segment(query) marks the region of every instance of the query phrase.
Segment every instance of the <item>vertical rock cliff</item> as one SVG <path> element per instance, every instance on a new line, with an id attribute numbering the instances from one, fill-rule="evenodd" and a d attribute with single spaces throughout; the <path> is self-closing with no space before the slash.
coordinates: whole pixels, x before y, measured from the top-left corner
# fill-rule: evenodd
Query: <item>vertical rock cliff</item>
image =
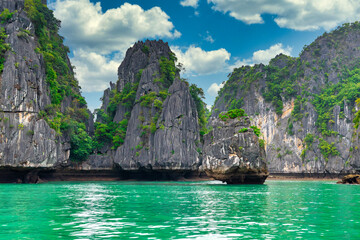
<path id="1" fill-rule="evenodd" d="M 176 59 L 167 44 L 161 41 L 153 41 L 139 42 L 129 49 L 124 60 L 118 70 L 119 79 L 116 84 L 111 84 L 111 88 L 105 91 L 103 99 L 103 106 L 98 112 L 98 121 L 96 125 L 95 135 L 99 143 L 98 151 L 107 152 L 112 156 L 115 165 L 122 170 L 133 171 L 141 170 L 176 171 L 196 171 L 201 163 L 199 155 L 201 151 L 199 123 L 196 105 L 189 89 L 189 84 L 184 80 L 180 79 L 179 70 L 175 65 Z M 107 136 L 105 132 L 113 132 L 112 136 Z M 106 144 L 100 144 L 105 140 Z"/>
<path id="2" fill-rule="evenodd" d="M 62 44 L 62 39 L 57 33 L 60 22 L 54 18 L 51 11 L 38 0 L 0 0 L 1 19 L 0 24 L 0 40 L 1 54 L 0 61 L 1 65 L 0 90 L 0 167 L 25 168 L 51 168 L 67 163 L 71 154 L 70 148 L 76 152 L 76 146 L 71 146 L 72 139 L 69 133 L 78 134 L 78 125 L 82 125 L 83 129 L 91 127 L 91 123 L 85 100 L 81 97 L 79 87 L 74 75 L 67 54 L 68 49 Z"/>
<path id="3" fill-rule="evenodd" d="M 269 65 L 244 66 L 234 70 L 224 87 L 220 90 L 212 111 L 212 117 L 216 117 L 221 111 L 242 107 L 250 116 L 251 122 L 261 128 L 262 136 L 266 143 L 267 162 L 271 173 L 298 173 L 335 174 L 353 172 L 360 168 L 360 157 L 358 153 L 360 145 L 358 135 L 355 131 L 353 121 L 355 112 L 359 110 L 355 103 L 356 99 L 360 97 L 359 61 L 360 57 L 360 24 L 356 22 L 352 24 L 346 24 L 330 33 L 325 33 L 309 46 L 306 46 L 298 58 L 280 55 L 270 61 Z"/>
<path id="4" fill-rule="evenodd" d="M 0 0 L 0 178 L 0 182 L 39 182 L 40 178 L 50 180 L 60 180 L 84 178 L 116 179 L 123 177 L 173 179 L 198 174 L 202 171 L 215 172 L 214 164 L 220 166 L 221 159 L 209 157 L 216 152 L 218 146 L 207 148 L 207 168 L 201 168 L 204 137 L 206 130 L 205 104 L 202 100 L 204 94 L 202 89 L 180 78 L 180 71 L 175 54 L 171 52 L 168 44 L 161 41 L 138 42 L 127 51 L 125 58 L 118 70 L 118 81 L 104 92 L 102 108 L 97 111 L 97 120 L 95 124 L 83 98 L 68 57 L 69 50 L 63 43 L 63 38 L 57 34 L 61 23 L 54 17 L 52 11 L 48 9 L 44 0 Z M 247 152 L 242 152 L 232 159 L 231 169 L 237 169 L 236 174 L 247 168 L 248 172 L 257 173 L 265 168 L 260 160 L 264 157 L 257 138 L 251 133 L 244 133 L 239 135 L 241 139 L 239 143 Z M 244 176 L 231 175 L 231 179 L 217 174 L 216 178 L 233 183 L 244 182 Z M 233 137 L 229 135 L 226 139 L 215 139 L 218 145 L 226 145 L 226 151 L 232 148 L 227 141 Z M 228 127 L 237 132 L 237 125 Z M 211 134 L 219 135 L 219 130 L 214 130 Z"/>
<path id="5" fill-rule="evenodd" d="M 83 98 L 68 57 L 69 49 L 63 45 L 63 38 L 57 34 L 61 24 L 41 0 L 19 0 L 11 1 L 1 0 L 0 5 L 0 132 L 0 182 L 37 182 L 41 179 L 54 180 L 103 178 L 114 179 L 130 177 L 141 178 L 164 178 L 171 179 L 199 174 L 202 162 L 203 138 L 206 131 L 205 106 L 202 100 L 203 91 L 194 84 L 190 85 L 186 80 L 180 78 L 180 70 L 176 64 L 177 59 L 167 44 L 160 40 L 154 41 L 138 42 L 127 51 L 125 58 L 118 70 L 119 79 L 115 84 L 110 82 L 110 88 L 104 92 L 102 108 L 97 111 L 97 120 L 95 124 Z"/>
<path id="6" fill-rule="evenodd" d="M 242 110 L 234 110 L 230 113 L 234 116 L 229 118 L 229 114 L 223 114 L 221 119 L 215 118 L 210 122 L 211 128 L 209 133 L 204 136 L 203 162 L 201 169 L 205 171 L 207 175 L 216 179 L 221 180 L 230 184 L 242 184 L 246 183 L 255 184 L 263 184 L 268 175 L 264 145 L 264 141 L 258 138 L 259 130 L 254 126 L 250 126 L 250 119 L 241 112 Z M 242 115 L 237 117 L 233 114 L 236 111 Z"/>
<path id="7" fill-rule="evenodd" d="M 175 64 L 176 58 L 166 43 L 159 41 L 153 41 L 139 42 L 129 49 L 118 71 L 119 79 L 116 84 L 111 83 L 109 89 L 105 90 L 103 98 L 103 105 L 97 112 L 97 121 L 95 125 L 95 139 L 97 150 L 100 155 L 92 156 L 90 166 L 94 166 L 96 162 L 104 162 L 99 168 L 111 168 L 111 164 L 121 170 L 120 176 L 133 178 L 169 179 L 198 175 L 205 172 L 211 177 L 230 183 L 263 183 L 267 176 L 267 167 L 265 161 L 265 154 L 263 141 L 258 139 L 250 125 L 249 118 L 235 119 L 234 113 L 245 115 L 244 111 L 238 110 L 229 113 L 232 119 L 222 121 L 214 118 L 211 132 L 204 135 L 206 131 L 205 105 L 201 99 L 203 95 L 202 90 L 180 78 L 178 68 Z M 250 128 L 239 134 L 239 130 L 246 127 Z"/>

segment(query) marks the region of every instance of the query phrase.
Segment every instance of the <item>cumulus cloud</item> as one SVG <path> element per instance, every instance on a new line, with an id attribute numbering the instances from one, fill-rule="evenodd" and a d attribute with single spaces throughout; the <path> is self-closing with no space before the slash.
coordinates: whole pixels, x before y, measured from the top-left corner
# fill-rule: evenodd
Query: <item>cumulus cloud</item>
<path id="1" fill-rule="evenodd" d="M 125 3 L 117 8 L 110 9 L 105 12 L 102 9 L 100 2 L 93 3 L 88 0 L 48 0 L 49 7 L 54 10 L 54 15 L 63 22 L 60 34 L 66 38 L 66 43 L 73 51 L 72 63 L 76 66 L 75 72 L 82 88 L 84 92 L 102 91 L 108 87 L 110 81 L 116 82 L 117 78 L 117 69 L 121 62 L 126 50 L 138 40 L 146 38 L 177 38 L 181 36 L 180 32 L 176 30 L 168 15 L 161 8 L 156 7 L 146 10 L 135 4 Z"/>
<path id="2" fill-rule="evenodd" d="M 268 64 L 270 60 L 276 56 L 277 55 L 282 53 L 283 54 L 291 56 L 292 48 L 288 46 L 284 47 L 282 43 L 278 43 L 265 50 L 259 50 L 253 53 L 252 57 L 248 59 L 237 60 L 234 65 L 229 66 L 229 70 L 231 71 L 235 68 L 240 67 L 246 65 L 251 65 L 263 63 L 264 64 Z"/>
<path id="3" fill-rule="evenodd" d="M 215 83 L 214 83 L 208 88 L 207 93 L 211 96 L 215 97 L 217 96 L 219 91 L 224 85 L 224 83 L 219 84 Z"/>
<path id="4" fill-rule="evenodd" d="M 171 48 L 178 58 L 178 62 L 182 63 L 185 70 L 189 73 L 201 75 L 214 73 L 222 71 L 226 68 L 227 62 L 230 58 L 231 54 L 222 48 L 217 50 L 211 51 L 205 51 L 199 47 L 191 46 L 184 50 L 176 46 L 172 46 Z"/>
<path id="5" fill-rule="evenodd" d="M 148 10 L 144 10 L 138 5 L 126 3 L 119 7 L 103 12 L 100 2 L 95 4 L 87 0 L 58 0 L 54 5 L 55 10 L 54 13 L 56 17 L 62 21 L 61 34 L 66 37 L 68 43 L 71 47 L 78 48 L 89 49 L 93 51 L 100 51 L 104 53 L 108 53 L 114 51 L 123 51 L 139 39 L 148 38 L 164 37 L 173 38 L 179 37 L 180 33 L 174 29 L 173 23 L 169 20 L 169 16 L 158 7 L 154 7 Z"/>
<path id="6" fill-rule="evenodd" d="M 197 8 L 198 6 L 198 4 L 199 0 L 183 0 L 179 3 L 183 6 L 186 7 L 190 7 Z"/>
<path id="7" fill-rule="evenodd" d="M 255 64 L 258 63 L 268 64 L 270 60 L 280 53 L 282 53 L 286 55 L 291 55 L 292 48 L 288 46 L 284 48 L 281 42 L 272 46 L 268 49 L 264 50 L 259 50 L 253 53 L 253 58 L 252 56 L 253 61 Z"/>
<path id="8" fill-rule="evenodd" d="M 101 92 L 109 86 L 109 81 L 115 82 L 117 79 L 117 69 L 121 62 L 122 57 L 120 54 L 112 58 L 108 58 L 102 55 L 92 52 L 85 51 L 80 49 L 81 50 L 74 51 L 74 57 L 70 59 L 76 67 L 76 74 L 83 91 L 86 92 Z"/>
<path id="9" fill-rule="evenodd" d="M 261 15 L 264 14 L 273 14 L 277 16 L 274 20 L 280 27 L 288 28 L 296 30 L 316 30 L 320 28 L 327 30 L 329 30 L 344 22 L 351 22 L 357 20 L 360 13 L 360 1 L 348 0 L 273 0 L 240 1 L 228 0 L 208 0 L 208 3 L 211 3 L 214 10 L 226 13 L 235 18 L 248 24 L 263 23 L 264 21 Z"/>

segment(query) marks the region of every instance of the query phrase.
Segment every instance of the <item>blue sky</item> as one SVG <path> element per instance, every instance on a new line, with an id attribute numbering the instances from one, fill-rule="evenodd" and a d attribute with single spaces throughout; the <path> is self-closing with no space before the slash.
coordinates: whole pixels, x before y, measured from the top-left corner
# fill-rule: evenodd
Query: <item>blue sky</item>
<path id="1" fill-rule="evenodd" d="M 76 69 L 77 76 L 90 109 L 98 108 L 101 104 L 99 100 L 110 81 L 117 82 L 117 69 L 125 55 L 126 49 L 139 40 L 152 39 L 162 39 L 168 43 L 187 70 L 181 76 L 203 88 L 206 95 L 205 102 L 209 105 L 213 104 L 217 91 L 232 69 L 247 64 L 262 63 L 266 64 L 271 58 L 280 53 L 284 53 L 293 56 L 298 56 L 304 45 L 309 44 L 325 31 L 329 31 L 340 24 L 357 20 L 360 12 L 360 3 L 350 0 L 245 0 L 241 1 L 227 0 L 133 0 L 129 1 L 113 0 L 48 0 L 50 8 L 54 10 L 55 16 L 62 21 L 61 35 L 65 36 L 65 42 L 71 49 L 71 60 Z"/>

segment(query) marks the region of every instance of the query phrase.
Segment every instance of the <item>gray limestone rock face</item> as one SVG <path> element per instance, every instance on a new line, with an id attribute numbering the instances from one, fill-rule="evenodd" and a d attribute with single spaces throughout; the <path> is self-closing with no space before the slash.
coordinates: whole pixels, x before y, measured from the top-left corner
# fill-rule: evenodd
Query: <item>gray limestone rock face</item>
<path id="1" fill-rule="evenodd" d="M 207 175 L 214 178 L 228 183 L 229 184 L 243 184 L 256 183 L 263 184 L 268 175 L 265 152 L 264 148 L 260 146 L 258 138 L 250 127 L 250 121 L 248 117 L 244 117 L 239 119 L 229 119 L 225 122 L 219 119 L 213 119 L 211 123 L 213 129 L 209 133 L 204 136 L 203 162 L 201 169 L 205 171 Z M 239 132 L 242 128 L 244 132 Z"/>
<path id="2" fill-rule="evenodd" d="M 118 90 L 122 91 L 126 83 L 135 83 L 137 79 L 136 80 L 136 75 L 139 71 L 141 69 L 149 68 L 149 65 L 155 65 L 159 64 L 159 59 L 161 56 L 168 57 L 171 52 L 168 43 L 164 43 L 162 40 L 156 41 L 151 41 L 147 40 L 145 43 L 140 41 L 132 47 L 127 50 L 126 55 L 118 70 L 118 75 L 119 79 L 118 84 Z M 148 82 L 149 78 L 146 78 L 144 80 Z M 159 68 L 155 70 L 160 70 Z"/>
<path id="3" fill-rule="evenodd" d="M 219 95 L 212 112 L 212 118 L 217 117 L 220 112 L 230 109 L 229 95 L 239 102 L 238 108 L 243 108 L 251 118 L 251 124 L 259 127 L 266 142 L 266 159 L 270 173 L 294 173 L 317 174 L 342 174 L 355 172 L 360 166 L 359 142 L 358 135 L 354 128 L 353 120 L 355 112 L 359 110 L 354 102 L 346 101 L 333 108 L 331 120 L 327 124 L 326 128 L 339 134 L 335 136 L 323 136 L 316 123 L 319 116 L 313 104 L 312 94 L 320 94 L 322 89 L 328 84 L 337 84 L 341 79 L 343 68 L 352 69 L 358 62 L 360 58 L 360 29 L 355 24 L 351 30 L 344 30 L 340 28 L 334 32 L 323 35 L 304 50 L 298 59 L 287 57 L 281 54 L 271 60 L 270 65 L 279 69 L 286 67 L 290 75 L 297 73 L 297 77 L 290 80 L 295 82 L 294 89 L 296 93 L 289 97 L 282 95 L 283 109 L 281 114 L 277 114 L 274 105 L 271 101 L 266 101 L 263 94 L 266 88 L 269 73 L 264 65 L 260 64 L 253 67 L 247 66 L 237 69 L 227 84 L 228 89 Z M 326 157 L 321 151 L 321 138 L 330 144 L 334 143 L 339 154 Z M 301 103 L 300 113 L 302 117 L 298 120 L 294 120 L 293 113 L 297 96 L 302 96 L 305 101 Z M 307 148 L 305 139 L 308 134 L 314 135 L 314 142 Z M 294 127 L 289 131 L 290 122 Z M 302 64 L 290 64 L 295 61 Z M 256 77 L 250 79 L 249 74 Z"/>
<path id="4" fill-rule="evenodd" d="M 138 126 L 142 124 L 139 119 L 140 113 L 149 110 L 136 104 L 132 112 L 124 145 L 118 148 L 115 157 L 115 163 L 124 170 L 137 170 L 141 168 L 148 168 L 154 170 L 197 170 L 200 163 L 198 149 L 201 149 L 196 107 L 192 99 L 186 84 L 177 79 L 169 90 L 170 96 L 165 100 L 163 109 L 157 123 L 156 130 L 145 140 L 141 136 L 142 131 Z"/>
<path id="5" fill-rule="evenodd" d="M 188 84 L 180 79 L 178 71 L 170 86 L 158 81 L 161 77 L 161 69 L 160 62 L 165 58 L 170 60 L 172 53 L 167 43 L 160 41 L 138 42 L 126 52 L 126 57 L 118 69 L 119 81 L 104 92 L 102 111 L 106 111 L 115 91 L 121 92 L 126 85 L 138 86 L 136 90 L 136 99 L 132 107 L 119 104 L 113 117 L 113 122 L 119 122 L 128 117 L 128 125 L 124 142 L 113 154 L 106 150 L 113 160 L 116 167 L 124 171 L 137 171 L 141 170 L 152 171 L 173 171 L 179 173 L 191 171 L 196 171 L 201 163 L 200 155 L 201 149 L 197 111 L 196 106 L 190 94 Z M 141 100 L 149 94 L 155 94 L 156 101 L 163 103 L 160 108 L 153 103 L 143 104 Z M 159 94 L 162 90 L 167 92 L 167 96 L 161 98 Z"/>
<path id="6" fill-rule="evenodd" d="M 16 10 L 23 9 L 24 7 L 24 0 L 1 0 L 0 4 L 0 8 L 2 12 L 5 8 L 9 9 L 10 12 L 14 12 Z"/>
<path id="7" fill-rule="evenodd" d="M 113 157 L 115 166 L 126 171 L 135 171 L 143 169 L 158 171 L 196 171 L 201 163 L 200 155 L 201 149 L 199 130 L 198 118 L 196 106 L 190 94 L 188 84 L 180 79 L 178 71 L 170 87 L 158 81 L 161 77 L 161 68 L 160 63 L 163 58 L 170 59 L 172 53 L 167 43 L 161 41 L 154 41 L 138 42 L 127 51 L 125 59 L 121 64 L 118 71 L 119 79 L 117 83 L 112 85 L 110 89 L 106 90 L 104 94 L 102 110 L 106 111 L 112 93 L 115 89 L 120 92 L 123 90 L 126 84 L 138 84 L 135 103 L 130 109 L 120 104 L 117 107 L 113 122 L 119 122 L 126 118 L 126 114 L 130 115 L 124 144 L 119 147 Z M 152 103 L 148 105 L 142 103 L 142 98 L 149 94 L 156 94 L 156 101 L 160 101 L 162 105 L 160 109 Z M 163 100 L 158 94 L 162 91 L 166 91 L 168 93 Z"/>
<path id="8" fill-rule="evenodd" d="M 7 8 L 12 12 L 17 11 L 9 21 L 0 25 L 0 27 L 4 27 L 7 35 L 6 43 L 10 44 L 11 50 L 6 52 L 3 72 L 0 79 L 0 167 L 22 167 L 26 168 L 51 167 L 55 167 L 66 162 L 69 157 L 69 144 L 63 142 L 61 138 L 57 136 L 54 130 L 50 128 L 46 122 L 38 117 L 38 113 L 51 103 L 49 95 L 49 90 L 46 82 L 45 65 L 42 55 L 34 51 L 38 47 L 33 23 L 29 19 L 23 10 L 24 4 L 24 0 L 2 0 L 0 3 L 0 12 Z M 18 34 L 24 30 L 28 30 L 31 34 Z"/>
<path id="9" fill-rule="evenodd" d="M 78 169 L 85 170 L 113 170 L 114 166 L 114 163 L 111 152 L 109 154 L 105 155 L 91 155 L 87 161 L 82 163 Z"/>
<path id="10" fill-rule="evenodd" d="M 157 124 L 158 129 L 155 133 L 154 138 L 154 149 L 156 149 L 154 156 L 156 161 L 156 165 L 166 169 L 170 162 L 171 164 L 171 169 L 180 169 L 197 170 L 201 163 L 199 154 L 201 149 L 199 131 L 198 118 L 195 104 L 189 92 L 188 84 L 177 79 L 169 89 L 170 96 L 165 100 L 163 110 Z M 163 125 L 163 129 L 159 127 Z"/>
<path id="11" fill-rule="evenodd" d="M 5 40 L 11 46 L 11 51 L 6 51 L 4 67 L 0 82 L 1 91 L 0 100 L 0 106 L 1 110 L 6 112 L 10 111 L 31 112 L 37 112 L 42 109 L 47 105 L 51 103 L 46 83 L 45 66 L 42 55 L 35 52 L 37 45 L 37 41 L 35 38 L 34 26 L 30 20 L 29 20 L 24 11 L 20 8 L 10 21 L 0 25 L 5 28 L 6 33 L 9 37 Z M 32 35 L 19 35 L 22 29 L 28 30 Z M 19 0 L 13 2 L 23 2 Z M 4 10 L 0 7 L 0 11 Z M 20 3 L 18 6 L 22 6 Z"/>
<path id="12" fill-rule="evenodd" d="M 55 167 L 66 162 L 69 156 L 69 146 L 60 143 L 60 138 L 56 136 L 55 130 L 54 132 L 43 119 L 37 120 L 37 114 L 23 112 L 13 113 L 0 113 L 2 121 L 0 125 L 0 167 L 21 167 L 25 168 L 50 167 Z"/>

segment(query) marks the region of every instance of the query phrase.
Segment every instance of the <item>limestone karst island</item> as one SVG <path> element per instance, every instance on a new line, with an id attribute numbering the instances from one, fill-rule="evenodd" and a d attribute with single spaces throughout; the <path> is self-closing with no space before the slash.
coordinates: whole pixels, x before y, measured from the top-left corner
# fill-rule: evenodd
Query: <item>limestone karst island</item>
<path id="1" fill-rule="evenodd" d="M 359 184 L 360 180 L 360 25 L 360 3 L 347 0 L 342 1 L 328 0 L 325 13 L 321 1 L 304 0 L 302 4 L 285 0 L 274 3 L 268 0 L 237 2 L 226 0 L 182 0 L 166 2 L 79 0 L 0 0 L 0 239 L 132 239 L 321 239 L 355 239 L 360 236 Z"/>

